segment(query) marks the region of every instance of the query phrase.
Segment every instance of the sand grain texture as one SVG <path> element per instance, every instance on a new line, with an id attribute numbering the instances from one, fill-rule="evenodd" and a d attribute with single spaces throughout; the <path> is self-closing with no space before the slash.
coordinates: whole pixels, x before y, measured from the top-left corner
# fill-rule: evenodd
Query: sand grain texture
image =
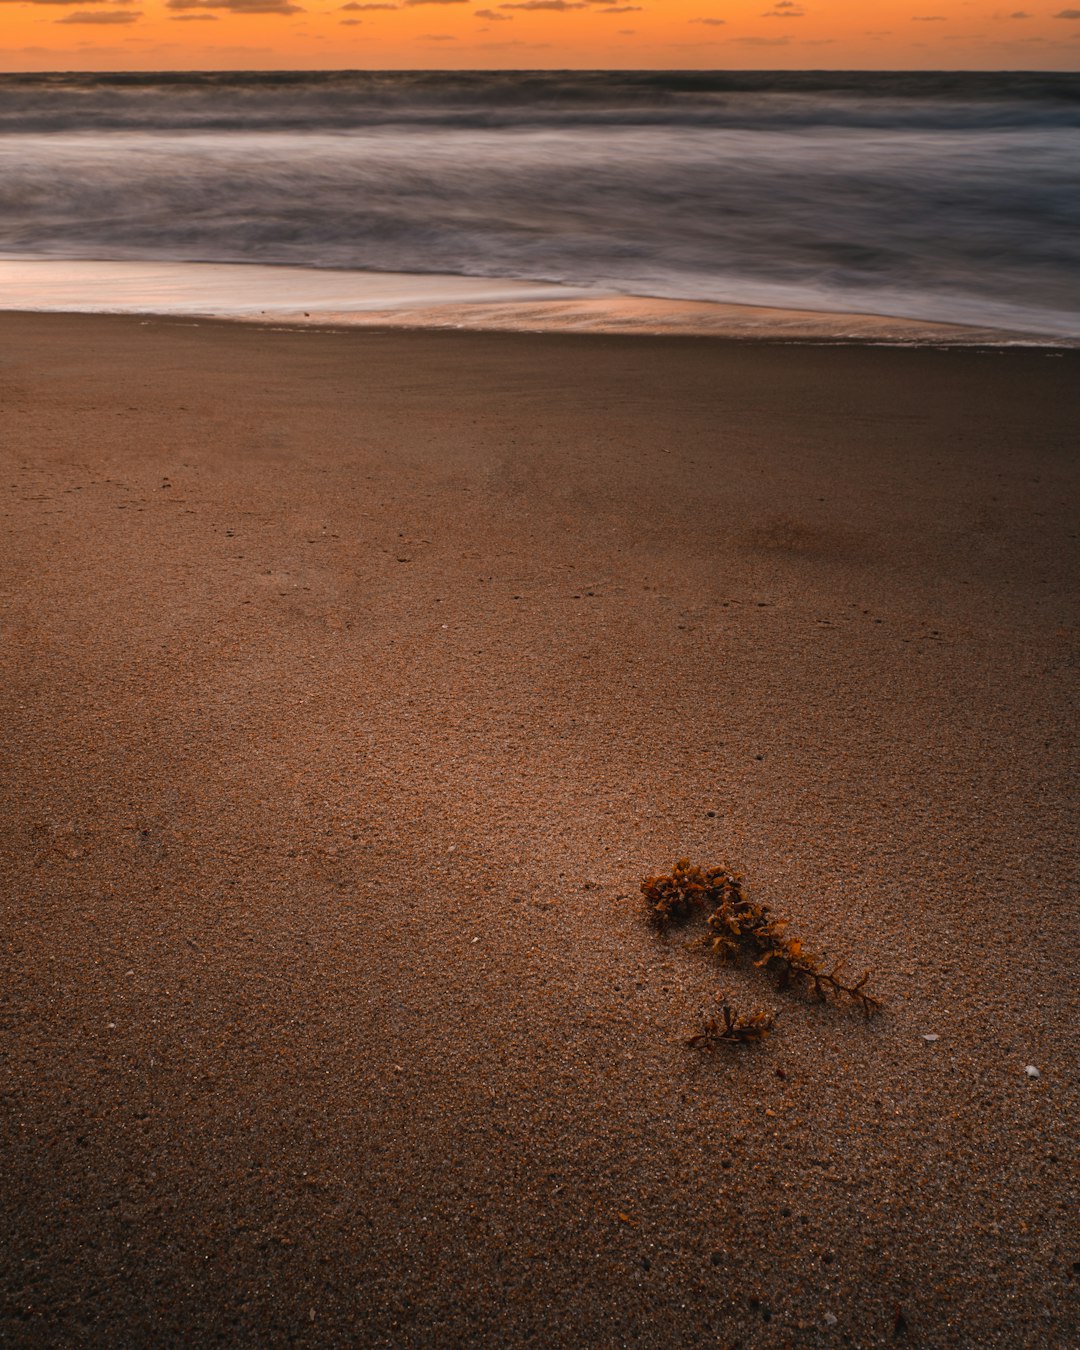
<path id="1" fill-rule="evenodd" d="M 793 346 L 673 339 L 266 330 L 117 318 L 0 315 L 3 779 L 0 1341 L 13 1345 L 1064 1346 L 1076 1343 L 1074 837 L 1070 803 L 1079 355 Z M 637 882 L 681 856 L 734 864 L 809 944 L 871 968 L 887 1012 L 873 1023 L 776 992 L 760 974 L 722 971 L 678 934 L 660 938 L 642 921 Z M 708 1059 L 681 1044 L 719 988 L 782 1013 L 770 1042 Z"/>

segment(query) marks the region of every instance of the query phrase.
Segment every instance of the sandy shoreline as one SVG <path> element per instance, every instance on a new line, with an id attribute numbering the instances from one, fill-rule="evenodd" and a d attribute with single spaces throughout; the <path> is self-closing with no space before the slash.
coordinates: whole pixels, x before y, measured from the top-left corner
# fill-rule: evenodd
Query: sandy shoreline
<path id="1" fill-rule="evenodd" d="M 0 1338 L 7 1344 L 1067 1347 L 1077 1339 L 1074 817 L 1071 806 L 1079 354 L 778 345 L 651 337 L 304 331 L 109 317 L 0 314 L 3 780 Z M 636 883 L 681 855 L 736 865 L 809 943 L 871 970 L 887 1010 L 874 1024 L 776 992 L 758 973 L 725 971 L 642 923 Z M 782 1012 L 768 1044 L 706 1061 L 680 1044 L 718 989 Z"/>
<path id="2" fill-rule="evenodd" d="M 1059 314 L 1057 327 L 1044 332 L 1016 330 L 1015 315 L 1002 315 L 996 328 L 902 316 L 910 299 L 894 296 L 897 313 L 853 313 L 618 294 L 606 288 L 455 275 L 366 272 L 252 264 L 72 260 L 0 257 L 0 311 L 119 314 L 316 327 L 373 328 L 690 336 L 751 340 L 902 345 L 1080 347 L 1075 316 Z"/>

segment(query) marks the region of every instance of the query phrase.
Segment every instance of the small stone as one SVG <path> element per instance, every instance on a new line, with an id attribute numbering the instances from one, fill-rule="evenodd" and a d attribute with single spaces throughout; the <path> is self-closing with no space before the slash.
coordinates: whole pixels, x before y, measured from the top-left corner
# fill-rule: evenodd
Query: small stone
<path id="1" fill-rule="evenodd" d="M 837 1325 L 839 1320 L 837 1316 L 831 1312 L 826 1312 L 824 1315 L 823 1320 L 826 1326 L 833 1327 Z"/>
<path id="2" fill-rule="evenodd" d="M 1042 1076 L 1039 1070 L 1036 1066 L 1028 1064 L 1025 1068 L 1025 1074 L 1030 1079 L 1038 1079 Z"/>
<path id="3" fill-rule="evenodd" d="M 935 1043 L 940 1039 L 939 1035 L 934 1033 L 929 1033 L 922 1036 L 923 1041 L 927 1043 Z"/>

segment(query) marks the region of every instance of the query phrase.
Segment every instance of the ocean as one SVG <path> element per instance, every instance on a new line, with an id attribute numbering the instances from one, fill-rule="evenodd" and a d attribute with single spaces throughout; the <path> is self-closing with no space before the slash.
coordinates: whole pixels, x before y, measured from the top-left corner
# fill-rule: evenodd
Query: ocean
<path id="1" fill-rule="evenodd" d="M 1080 339 L 1080 75 L 1019 73 L 379 72 L 281 73 L 0 75 L 0 256 L 12 259 L 195 261 L 534 281 L 656 297 L 910 317 Z"/>

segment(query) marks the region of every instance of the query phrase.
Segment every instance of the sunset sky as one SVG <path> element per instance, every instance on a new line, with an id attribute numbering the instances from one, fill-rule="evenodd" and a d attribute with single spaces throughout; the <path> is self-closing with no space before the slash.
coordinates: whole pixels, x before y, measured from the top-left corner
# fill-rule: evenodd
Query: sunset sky
<path id="1" fill-rule="evenodd" d="M 1077 69 L 1080 64 L 1080 8 L 1054 3 L 1021 8 L 986 0 L 669 0 L 383 0 L 47 0 L 0 0 L 0 70 L 248 68 L 753 68 Z"/>

